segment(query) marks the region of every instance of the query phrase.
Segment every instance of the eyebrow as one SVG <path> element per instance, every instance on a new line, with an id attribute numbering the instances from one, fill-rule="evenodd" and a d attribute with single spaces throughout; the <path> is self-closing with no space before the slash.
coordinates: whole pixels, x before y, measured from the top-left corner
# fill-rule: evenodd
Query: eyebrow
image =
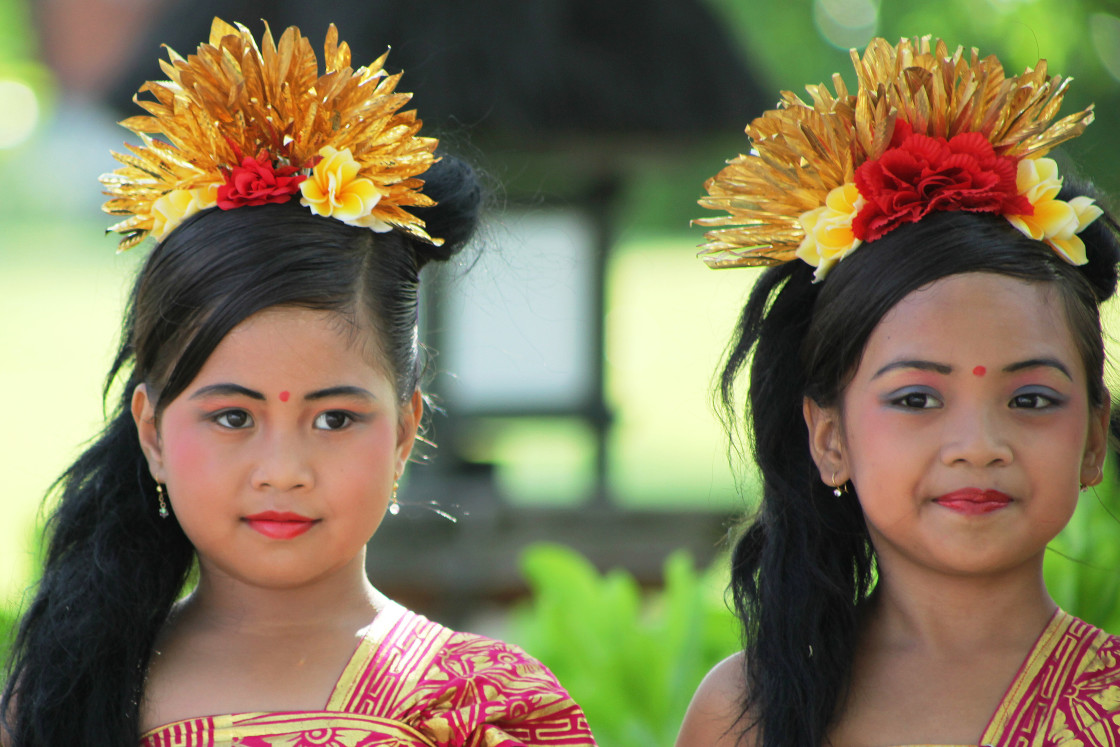
<path id="1" fill-rule="evenodd" d="M 252 399 L 264 401 L 267 398 L 261 393 L 233 383 L 220 383 L 203 387 L 190 396 L 192 400 L 214 395 L 224 396 L 237 395 L 244 396 Z"/>
<path id="2" fill-rule="evenodd" d="M 1045 367 L 1056 369 L 1068 379 L 1072 381 L 1073 377 L 1067 366 L 1057 359 L 1044 357 L 1031 359 L 1011 364 L 1002 370 L 1006 373 L 1011 373 L 1032 368 Z"/>
<path id="3" fill-rule="evenodd" d="M 950 374 L 953 370 L 951 366 L 930 361 L 920 360 L 900 360 L 888 364 L 877 371 L 872 377 L 873 380 L 893 370 L 905 368 L 911 368 L 926 371 L 930 371 L 945 375 Z"/>
<path id="4" fill-rule="evenodd" d="M 311 401 L 335 397 L 348 397 L 374 400 L 378 399 L 371 392 L 363 388 L 355 386 L 337 386 L 311 392 L 303 398 L 307 401 Z"/>
<path id="5" fill-rule="evenodd" d="M 932 372 L 944 375 L 952 373 L 953 367 L 948 365 L 924 360 L 900 360 L 888 364 L 880 369 L 872 376 L 873 380 L 893 370 L 906 368 Z M 1012 373 L 1033 368 L 1046 367 L 1055 369 L 1072 381 L 1073 377 L 1067 366 L 1055 358 L 1043 357 L 1034 358 L 1010 364 L 1001 370 L 1005 373 Z"/>
<path id="6" fill-rule="evenodd" d="M 265 395 L 259 392 L 237 384 L 229 383 L 218 383 L 201 388 L 190 396 L 191 400 L 203 398 L 209 396 L 243 396 L 256 400 L 263 401 L 267 399 Z M 348 397 L 374 400 L 378 399 L 371 392 L 363 388 L 355 386 L 337 386 L 314 391 L 304 397 L 304 401 L 312 401 L 335 397 Z"/>

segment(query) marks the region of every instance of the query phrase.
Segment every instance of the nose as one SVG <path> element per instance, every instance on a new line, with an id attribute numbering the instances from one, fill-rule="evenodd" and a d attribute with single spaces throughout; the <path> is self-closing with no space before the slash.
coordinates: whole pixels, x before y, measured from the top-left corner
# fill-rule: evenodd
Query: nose
<path id="1" fill-rule="evenodd" d="M 253 488 L 285 491 L 312 487 L 314 480 L 314 472 L 308 447 L 303 442 L 298 432 L 292 432 L 276 429 L 264 435 L 258 442 L 258 451 L 252 477 Z"/>
<path id="2" fill-rule="evenodd" d="M 941 452 L 942 462 L 948 465 L 963 464 L 979 467 L 1009 465 L 1013 459 L 1013 451 L 1002 426 L 999 414 L 983 407 L 960 407 L 953 417 L 945 418 Z"/>

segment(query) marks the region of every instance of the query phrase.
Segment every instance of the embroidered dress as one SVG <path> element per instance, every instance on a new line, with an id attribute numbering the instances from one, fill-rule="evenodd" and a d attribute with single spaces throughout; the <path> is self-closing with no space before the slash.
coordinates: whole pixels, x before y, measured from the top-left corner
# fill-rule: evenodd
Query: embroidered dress
<path id="1" fill-rule="evenodd" d="M 141 747 L 412 747 L 489 747 L 595 745 L 583 713 L 547 668 L 517 648 L 482 636 L 455 632 L 394 604 L 380 612 L 368 629 L 322 711 L 229 714 L 188 719 L 159 727 L 142 736 Z"/>
<path id="2" fill-rule="evenodd" d="M 1059 609 L 1047 625 L 1019 671 L 981 737 L 979 745 L 986 747 L 1120 747 L 1120 637 L 1110 635 Z M 909 747 L 976 747 L 976 745 L 910 745 Z"/>

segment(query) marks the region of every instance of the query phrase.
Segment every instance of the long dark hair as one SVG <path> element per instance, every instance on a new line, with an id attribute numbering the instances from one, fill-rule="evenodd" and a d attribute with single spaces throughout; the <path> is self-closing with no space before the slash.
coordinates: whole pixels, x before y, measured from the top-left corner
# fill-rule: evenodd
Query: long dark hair
<path id="1" fill-rule="evenodd" d="M 743 310 L 718 383 L 718 396 L 727 423 L 737 421 L 735 382 L 749 363 L 750 373 L 746 413 L 752 452 L 762 474 L 762 501 L 733 548 L 731 585 L 736 611 L 743 625 L 747 690 L 737 728 L 752 732 L 761 747 L 820 747 L 844 700 L 857 639 L 857 609 L 874 587 L 876 559 L 855 491 L 837 498 L 821 480 L 811 456 L 802 407 L 806 396 L 826 407 L 835 405 L 858 365 L 869 336 L 886 313 L 911 292 L 946 276 L 985 271 L 1057 288 L 1075 341 L 1084 362 L 1091 405 L 1107 405 L 1103 380 L 1104 354 L 1098 305 L 1116 291 L 1119 254 L 1116 223 L 1106 214 L 1081 233 L 1090 261 L 1081 267 L 1068 264 L 1044 243 L 1027 238 L 1000 216 L 942 211 L 860 247 L 833 268 L 824 283 L 812 283 L 813 269 L 800 260 L 766 270 L 756 283 Z M 1061 195 L 1065 200 L 1081 192 L 1066 188 Z"/>
<path id="2" fill-rule="evenodd" d="M 287 204 L 205 211 L 189 218 L 152 251 L 135 282 L 124 318 L 121 344 L 106 381 L 104 398 L 123 380 L 110 420 L 103 432 L 58 481 L 59 502 L 47 525 L 49 537 L 43 576 L 17 633 L 0 710 L 14 747 L 135 745 L 140 738 L 139 711 L 152 648 L 161 627 L 185 584 L 195 552 L 176 521 L 158 517 L 155 488 L 129 411 L 133 390 L 143 382 L 155 396 L 159 413 L 188 386 L 217 345 L 239 322 L 268 307 L 291 306 L 333 311 L 372 333 L 380 362 L 392 373 L 398 398 L 406 402 L 417 386 L 422 367 L 416 337 L 419 271 L 428 261 L 448 259 L 469 240 L 477 224 L 481 195 L 476 173 L 463 162 L 446 156 L 425 174 L 425 190 L 439 205 L 416 212 L 444 243 L 440 248 L 397 232 L 377 233 L 316 216 L 293 200 Z"/>

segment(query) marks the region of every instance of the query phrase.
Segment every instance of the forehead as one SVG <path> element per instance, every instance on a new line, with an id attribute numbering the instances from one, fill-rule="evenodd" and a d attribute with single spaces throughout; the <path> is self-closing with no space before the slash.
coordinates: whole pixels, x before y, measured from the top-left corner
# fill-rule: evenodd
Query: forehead
<path id="1" fill-rule="evenodd" d="M 219 377 L 248 379 L 287 378 L 293 382 L 287 386 L 295 387 L 302 383 L 313 386 L 317 383 L 335 384 L 340 377 L 353 378 L 384 377 L 383 369 L 376 357 L 370 334 L 336 312 L 290 307 L 273 307 L 257 313 L 245 319 L 226 335 L 216 347 L 198 373 L 196 381 Z"/>
<path id="2" fill-rule="evenodd" d="M 869 338 L 857 376 L 867 369 L 897 359 L 921 359 L 970 368 L 976 365 L 997 366 L 1040 357 L 1057 358 L 1080 370 L 1083 365 L 1058 291 L 1050 283 L 1035 283 L 990 273 L 967 273 L 944 278 L 910 293 L 884 316 Z"/>

